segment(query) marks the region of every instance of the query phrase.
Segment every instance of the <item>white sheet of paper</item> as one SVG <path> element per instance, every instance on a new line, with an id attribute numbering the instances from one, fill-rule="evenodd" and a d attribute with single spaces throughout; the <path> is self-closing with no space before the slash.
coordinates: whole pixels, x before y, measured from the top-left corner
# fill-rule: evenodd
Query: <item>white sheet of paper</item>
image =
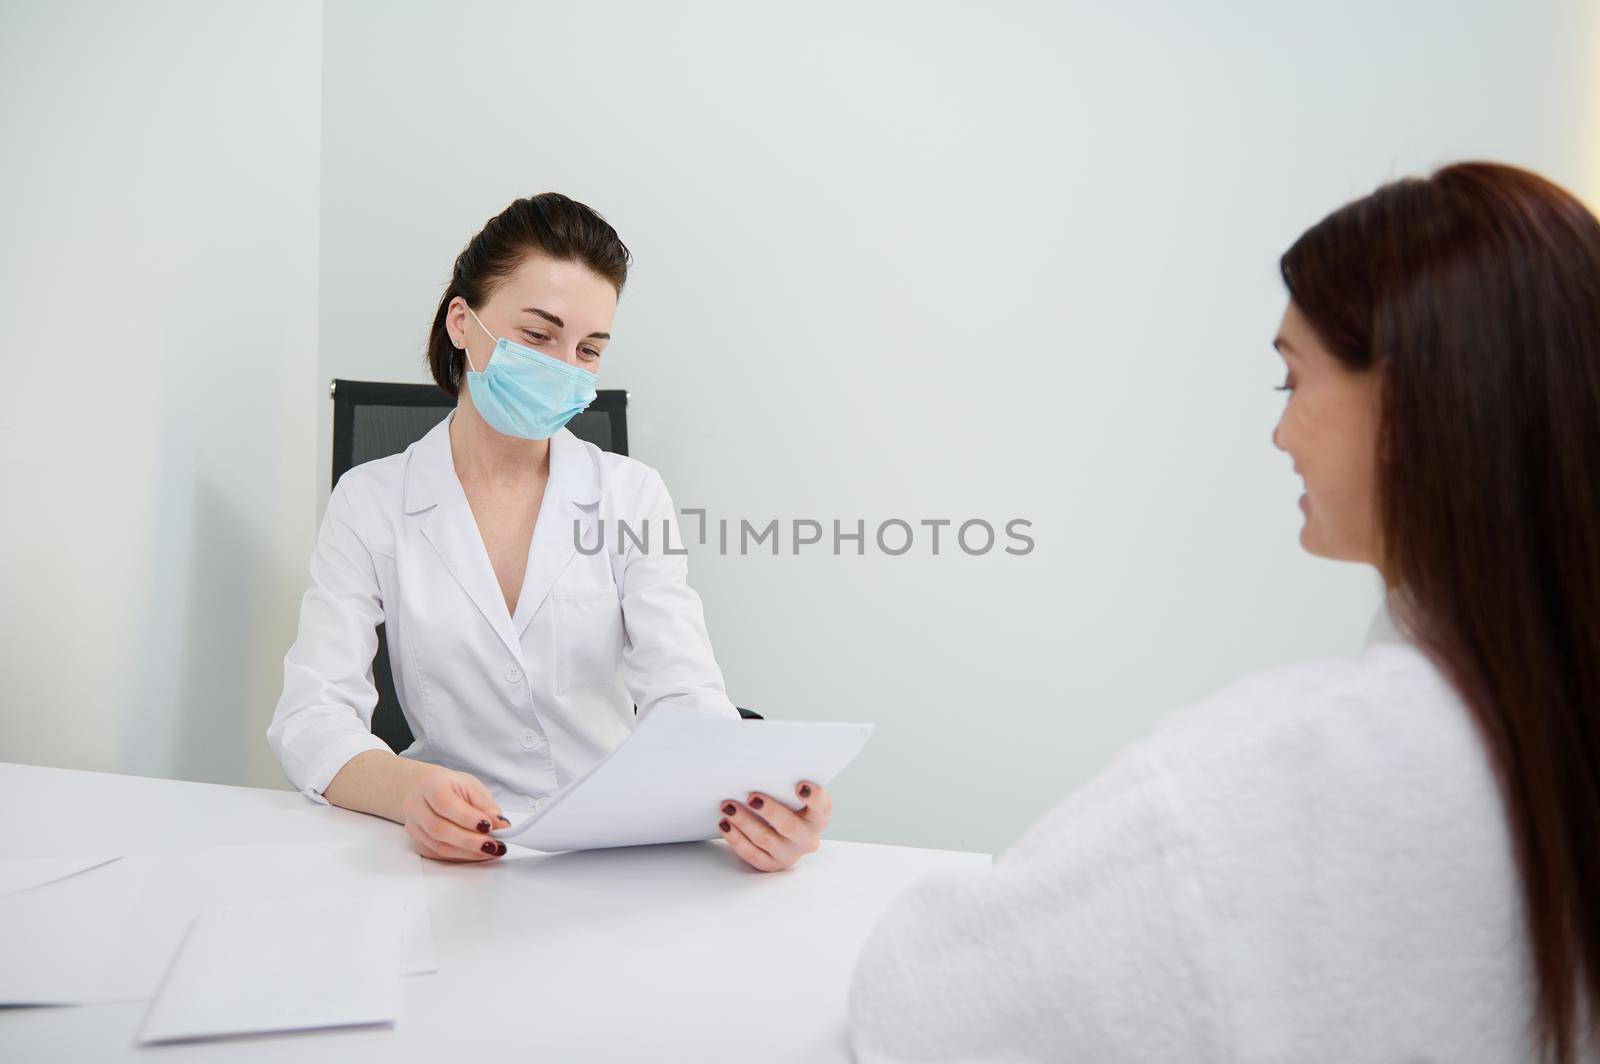
<path id="1" fill-rule="evenodd" d="M 747 721 L 666 705 L 656 707 L 621 745 L 584 775 L 563 789 L 544 808 L 491 833 L 502 840 L 546 852 L 695 841 L 718 837 L 719 803 L 730 798 L 742 800 L 753 791 L 769 794 L 793 810 L 804 805 L 792 788 L 804 779 L 826 786 L 861 751 L 874 729 L 871 724 Z"/>
<path id="2" fill-rule="evenodd" d="M 195 920 L 143 1023 L 139 1043 L 199 1039 L 248 1033 L 309 1029 L 394 1022 L 398 1005 L 398 961 L 405 903 L 398 895 L 337 899 L 296 898 L 261 904 L 216 906 L 205 909 Z"/>
<path id="3" fill-rule="evenodd" d="M 398 895 L 404 900 L 404 929 L 398 973 L 408 975 L 437 970 L 420 856 L 413 852 L 399 830 L 391 843 L 229 845 L 164 853 L 139 904 L 139 924 L 129 931 L 116 971 L 135 999 L 152 996 L 190 923 L 202 909 L 224 904 L 239 905 L 313 896 L 334 899 Z"/>
<path id="4" fill-rule="evenodd" d="M 405 902 L 399 975 L 436 971 L 433 936 L 421 861 L 400 836 L 390 843 L 221 846 L 129 857 L 0 899 L 0 1005 L 76 1004 L 152 998 L 198 912 L 223 903 L 239 905 L 310 896 L 340 899 L 396 894 Z"/>
<path id="5" fill-rule="evenodd" d="M 7 858 L 0 859 L 0 897 L 62 879 L 119 859 L 115 854 L 83 857 Z"/>
<path id="6" fill-rule="evenodd" d="M 154 868 L 152 858 L 116 860 L 49 883 L 0 898 L 0 1005 L 77 1004 L 151 995 L 153 984 L 134 994 L 115 963 L 129 929 L 137 924 L 137 908 Z M 171 957 L 175 940 L 168 943 L 162 962 Z"/>

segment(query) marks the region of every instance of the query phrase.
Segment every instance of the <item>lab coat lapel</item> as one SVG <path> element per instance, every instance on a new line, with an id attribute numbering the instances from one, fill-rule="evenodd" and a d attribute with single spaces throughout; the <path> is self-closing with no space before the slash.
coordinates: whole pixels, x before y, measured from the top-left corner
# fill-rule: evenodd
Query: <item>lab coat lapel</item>
<path id="1" fill-rule="evenodd" d="M 564 428 L 551 439 L 550 474 L 530 545 L 529 557 L 512 627 L 519 639 L 576 553 L 578 536 L 584 544 L 593 544 L 594 511 L 599 498 L 598 471 L 584 444 Z"/>
<path id="2" fill-rule="evenodd" d="M 404 507 L 408 516 L 415 514 L 423 533 L 451 574 L 507 648 L 520 659 L 520 647 L 477 525 L 454 469 L 448 430 L 454 412 L 425 436 L 407 466 Z"/>

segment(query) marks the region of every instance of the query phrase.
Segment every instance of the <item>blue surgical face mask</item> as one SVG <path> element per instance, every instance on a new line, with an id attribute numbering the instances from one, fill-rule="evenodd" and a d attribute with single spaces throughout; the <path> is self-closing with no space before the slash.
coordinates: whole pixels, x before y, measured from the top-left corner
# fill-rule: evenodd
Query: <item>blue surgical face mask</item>
<path id="1" fill-rule="evenodd" d="M 529 439 L 545 439 L 553 436 L 596 398 L 595 374 L 488 332 L 469 305 L 468 312 L 495 344 L 484 370 L 479 372 L 472 365 L 470 351 L 463 349 L 469 369 L 466 375 L 473 406 L 489 425 L 503 434 Z"/>

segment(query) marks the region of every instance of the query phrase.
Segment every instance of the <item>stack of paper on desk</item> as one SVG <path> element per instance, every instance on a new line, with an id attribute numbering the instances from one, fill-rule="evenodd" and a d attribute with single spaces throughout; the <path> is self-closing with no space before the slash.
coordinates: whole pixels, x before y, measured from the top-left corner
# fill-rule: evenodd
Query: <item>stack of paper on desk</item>
<path id="1" fill-rule="evenodd" d="M 719 803 L 760 791 L 796 810 L 803 805 L 793 789 L 801 780 L 827 785 L 861 751 L 873 731 L 871 724 L 747 721 L 662 704 L 651 710 L 625 742 L 583 776 L 560 791 L 543 809 L 492 833 L 500 839 L 538 850 L 556 851 L 695 841 L 718 837 Z"/>

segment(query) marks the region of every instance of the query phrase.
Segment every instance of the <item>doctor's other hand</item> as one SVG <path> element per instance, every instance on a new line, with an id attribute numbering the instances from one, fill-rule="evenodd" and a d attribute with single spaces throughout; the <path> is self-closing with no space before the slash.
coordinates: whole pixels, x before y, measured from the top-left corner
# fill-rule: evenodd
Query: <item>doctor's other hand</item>
<path id="1" fill-rule="evenodd" d="M 481 781 L 468 773 L 441 768 L 424 775 L 414 783 L 403 800 L 404 827 L 414 849 L 423 856 L 445 861 L 486 861 L 505 855 L 506 845 L 488 834 L 492 828 L 508 826 L 510 822 L 502 815 L 498 804 Z"/>
<path id="2" fill-rule="evenodd" d="M 754 791 L 742 802 L 727 800 L 719 808 L 718 828 L 732 850 L 749 865 L 761 871 L 777 871 L 791 867 L 805 855 L 819 849 L 822 832 L 830 821 L 833 802 L 824 788 L 807 780 L 795 786 L 795 795 L 806 804 L 796 813 L 768 795 Z"/>

